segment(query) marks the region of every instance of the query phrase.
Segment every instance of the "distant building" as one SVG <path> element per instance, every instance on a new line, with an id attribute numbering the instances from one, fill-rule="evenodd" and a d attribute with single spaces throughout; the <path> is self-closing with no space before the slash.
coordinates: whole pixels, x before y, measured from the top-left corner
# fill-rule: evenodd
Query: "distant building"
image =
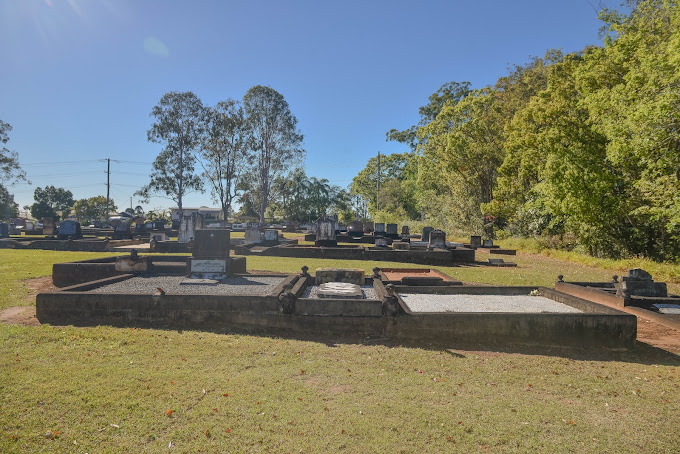
<path id="1" fill-rule="evenodd" d="M 206 220 L 212 219 L 216 220 L 222 218 L 222 212 L 221 208 L 214 208 L 202 206 L 197 208 L 193 207 L 184 207 L 182 211 L 183 211 L 184 215 L 188 215 L 194 212 L 197 212 L 203 214 Z M 176 207 L 172 208 L 171 219 L 174 221 L 179 221 L 179 209 Z"/>

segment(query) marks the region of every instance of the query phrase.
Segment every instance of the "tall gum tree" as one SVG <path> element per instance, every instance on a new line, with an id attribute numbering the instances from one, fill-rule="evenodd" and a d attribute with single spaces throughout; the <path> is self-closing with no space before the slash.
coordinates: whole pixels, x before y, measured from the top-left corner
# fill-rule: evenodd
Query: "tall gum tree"
<path id="1" fill-rule="evenodd" d="M 149 142 L 164 144 L 164 149 L 155 159 L 150 177 L 150 183 L 135 193 L 147 201 L 152 194 L 161 194 L 177 203 L 180 219 L 183 213 L 183 197 L 188 193 L 193 191 L 202 190 L 203 184 L 200 178 L 195 173 L 196 154 L 200 151 L 204 140 L 203 136 L 205 131 L 205 110 L 200 99 L 192 92 L 173 92 L 165 94 L 153 109 L 150 115 L 155 121 L 147 133 Z"/>
<path id="2" fill-rule="evenodd" d="M 297 128 L 297 119 L 292 113 L 289 105 L 282 95 L 270 87 L 258 85 L 249 89 L 244 96 L 244 108 L 251 133 L 250 150 L 251 148 L 254 169 L 258 179 L 259 191 L 261 196 L 259 210 L 260 221 L 264 222 L 266 209 L 269 202 L 269 194 L 272 183 L 277 176 L 283 174 L 297 162 L 303 158 L 305 152 L 302 147 L 303 135 Z"/>

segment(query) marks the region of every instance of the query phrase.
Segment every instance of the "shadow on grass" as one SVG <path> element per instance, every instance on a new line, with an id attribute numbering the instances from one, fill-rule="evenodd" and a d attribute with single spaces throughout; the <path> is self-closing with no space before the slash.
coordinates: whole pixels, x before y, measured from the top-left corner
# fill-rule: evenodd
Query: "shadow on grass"
<path id="1" fill-rule="evenodd" d="M 206 327 L 202 329 L 190 327 L 179 327 L 175 325 L 166 325 L 133 323 L 110 323 L 106 325 L 116 328 L 142 328 L 181 332 L 207 332 L 224 335 L 241 335 L 319 343 L 332 348 L 341 345 L 383 346 L 390 348 L 406 348 L 445 352 L 453 357 L 464 358 L 471 354 L 512 354 L 532 356 L 545 356 L 565 358 L 581 361 L 609 361 L 651 365 L 680 366 L 680 356 L 666 350 L 638 341 L 633 349 L 616 349 L 598 346 L 578 345 L 550 345 L 510 342 L 499 340 L 482 343 L 463 340 L 403 339 L 361 334 L 304 333 L 281 328 L 268 328 L 232 325 L 228 327 Z M 69 320 L 68 324 L 78 327 L 95 326 L 90 322 Z"/>

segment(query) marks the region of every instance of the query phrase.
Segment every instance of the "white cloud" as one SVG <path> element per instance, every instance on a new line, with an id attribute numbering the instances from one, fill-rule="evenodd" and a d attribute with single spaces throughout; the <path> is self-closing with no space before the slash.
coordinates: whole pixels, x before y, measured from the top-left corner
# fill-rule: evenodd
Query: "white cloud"
<path id="1" fill-rule="evenodd" d="M 169 51 L 166 45 L 161 41 L 157 38 L 153 37 L 148 37 L 144 39 L 144 49 L 147 53 L 161 57 L 165 58 L 169 56 Z"/>

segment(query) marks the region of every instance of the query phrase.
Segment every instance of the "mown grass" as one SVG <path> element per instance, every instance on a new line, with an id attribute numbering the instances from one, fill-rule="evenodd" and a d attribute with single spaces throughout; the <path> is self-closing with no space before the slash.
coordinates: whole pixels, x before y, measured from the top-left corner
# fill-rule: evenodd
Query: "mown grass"
<path id="1" fill-rule="evenodd" d="M 210 332 L 99 327 L 32 327 L 0 325 L 0 452 L 314 452 L 343 450 L 350 452 L 554 451 L 559 452 L 673 452 L 680 442 L 676 423 L 680 415 L 680 357 L 643 345 L 628 353 L 599 349 L 571 349 L 489 345 L 411 343 L 360 337 L 297 336 L 283 332 L 228 330 Z M 541 285 L 534 278 L 553 283 L 556 272 L 591 279 L 607 276 L 607 270 L 586 269 L 550 258 L 518 255 L 519 268 L 441 267 L 450 275 L 466 281 Z M 52 263 L 104 256 L 109 254 L 0 250 L 0 288 L 22 289 L 22 278 L 50 274 Z M 295 273 L 304 263 L 312 269 L 324 266 L 360 267 L 369 272 L 375 263 L 248 256 L 248 268 Z M 17 304 L 15 290 L 0 293 L 0 308 Z M 381 262 L 377 266 L 405 267 L 409 265 Z"/>

